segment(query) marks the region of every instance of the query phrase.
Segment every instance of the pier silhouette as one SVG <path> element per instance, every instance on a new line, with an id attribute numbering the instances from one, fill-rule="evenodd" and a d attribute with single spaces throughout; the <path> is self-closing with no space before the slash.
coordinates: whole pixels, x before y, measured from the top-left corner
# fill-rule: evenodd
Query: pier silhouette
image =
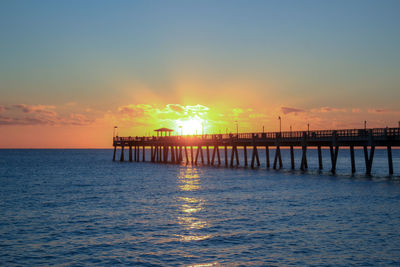
<path id="1" fill-rule="evenodd" d="M 290 148 L 290 168 L 295 170 L 294 147 L 302 148 L 300 170 L 308 170 L 307 151 L 308 147 L 316 147 L 318 151 L 318 169 L 323 170 L 322 148 L 329 148 L 331 162 L 330 171 L 335 174 L 338 154 L 341 147 L 348 147 L 350 152 L 352 174 L 356 172 L 354 148 L 361 147 L 364 152 L 365 168 L 367 176 L 371 174 L 373 160 L 376 147 L 385 147 L 387 151 L 389 175 L 393 175 L 392 147 L 400 147 L 400 128 L 375 128 L 373 129 L 352 129 L 330 130 L 253 133 L 219 134 L 190 135 L 139 137 L 113 137 L 113 160 L 116 160 L 117 147 L 121 150 L 119 161 L 124 161 L 125 148 L 129 149 L 129 162 L 146 161 L 146 148 L 150 150 L 150 162 L 157 163 L 190 164 L 197 165 L 200 161 L 204 165 L 224 165 L 228 167 L 240 166 L 238 148 L 243 148 L 244 156 L 244 167 L 256 168 L 260 166 L 258 149 L 265 149 L 266 155 L 266 167 L 276 169 L 284 168 L 281 153 L 281 147 Z M 269 148 L 275 147 L 275 153 L 273 162 L 270 161 L 270 155 Z M 248 156 L 248 148 L 251 148 L 251 160 Z"/>

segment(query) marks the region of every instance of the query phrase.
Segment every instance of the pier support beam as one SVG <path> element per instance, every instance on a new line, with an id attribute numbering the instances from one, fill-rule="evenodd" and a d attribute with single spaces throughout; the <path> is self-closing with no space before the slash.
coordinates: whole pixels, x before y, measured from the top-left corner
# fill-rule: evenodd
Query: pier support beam
<path id="1" fill-rule="evenodd" d="M 307 154 L 307 146 L 304 146 L 303 144 L 302 149 L 302 156 L 300 169 L 303 171 L 305 171 L 305 169 L 308 169 Z"/>
<path id="2" fill-rule="evenodd" d="M 354 147 L 355 146 L 350 146 L 350 150 L 351 162 L 352 173 L 355 173 L 356 171 L 355 162 Z"/>
<path id="3" fill-rule="evenodd" d="M 374 154 L 375 148 L 375 146 L 371 146 L 369 156 L 368 153 L 368 147 L 366 146 L 364 146 L 364 153 L 366 168 L 366 173 L 367 175 L 371 175 L 372 166 Z"/>
<path id="4" fill-rule="evenodd" d="M 164 163 L 167 163 L 168 161 L 169 146 L 164 146 Z"/>
<path id="5" fill-rule="evenodd" d="M 211 165 L 214 165 L 215 161 L 215 155 L 217 155 L 218 161 L 218 165 L 222 164 L 221 163 L 220 155 L 219 150 L 219 146 L 217 145 L 215 145 L 213 151 L 211 159 Z"/>
<path id="6" fill-rule="evenodd" d="M 142 157 L 142 161 L 145 162 L 146 158 L 145 157 L 145 147 L 143 144 L 143 150 L 142 155 L 143 153 Z"/>
<path id="7" fill-rule="evenodd" d="M 290 150 L 291 162 L 291 169 L 294 170 L 295 168 L 294 155 L 294 151 L 293 146 L 290 146 Z"/>
<path id="8" fill-rule="evenodd" d="M 132 145 L 129 145 L 129 162 L 132 162 Z"/>
<path id="9" fill-rule="evenodd" d="M 191 162 L 192 166 L 194 162 L 194 155 L 193 150 L 193 146 L 190 146 L 191 158 Z"/>
<path id="10" fill-rule="evenodd" d="M 210 159 L 209 146 L 206 146 L 207 158 L 207 164 L 210 165 Z M 215 151 L 215 146 L 214 149 Z M 213 159 L 212 161 L 214 161 Z"/>
<path id="11" fill-rule="evenodd" d="M 273 169 L 276 169 L 278 161 L 279 161 L 279 168 L 283 168 L 281 167 L 283 166 L 282 161 L 280 147 L 281 146 L 277 146 L 275 152 L 275 156 L 273 165 Z"/>
<path id="12" fill-rule="evenodd" d="M 208 160 L 208 164 L 214 165 L 215 156 L 217 148 L 217 146 L 214 146 L 213 152 L 212 153 L 211 162 Z M 208 157 L 206 158 L 208 159 Z M 208 146 L 207 147 L 208 149 Z"/>
<path id="13" fill-rule="evenodd" d="M 248 166 L 247 153 L 247 148 L 248 147 L 244 146 L 244 166 L 247 167 Z"/>
<path id="14" fill-rule="evenodd" d="M 182 150 L 182 146 L 179 146 L 179 162 L 180 164 L 183 160 L 183 157 L 182 152 L 183 154 Z"/>
<path id="15" fill-rule="evenodd" d="M 201 162 L 204 166 L 204 157 L 203 152 L 201 144 L 199 148 L 200 148 L 200 152 Z"/>
<path id="16" fill-rule="evenodd" d="M 252 157 L 251 164 L 251 168 L 254 168 L 255 159 L 257 162 L 257 166 L 261 166 L 260 165 L 258 154 L 257 146 L 254 145 L 253 148 Z"/>
<path id="17" fill-rule="evenodd" d="M 120 162 L 123 162 L 124 160 L 124 146 L 121 146 L 121 153 L 120 158 Z"/>
<path id="18" fill-rule="evenodd" d="M 319 166 L 319 170 L 322 170 L 323 169 L 322 154 L 321 146 L 318 146 L 318 158 Z"/>
<path id="19" fill-rule="evenodd" d="M 218 145 L 216 146 L 215 147 L 217 153 L 218 165 L 219 167 L 221 165 L 221 161 L 219 147 Z"/>
<path id="20" fill-rule="evenodd" d="M 225 166 L 228 167 L 228 152 L 227 145 L 225 145 Z"/>
<path id="21" fill-rule="evenodd" d="M 189 164 L 189 160 L 187 146 L 186 145 L 184 146 L 186 161 L 186 165 Z"/>
<path id="22" fill-rule="evenodd" d="M 180 161 L 180 157 L 179 152 L 180 154 L 179 150 L 179 146 L 177 146 L 175 147 L 175 151 L 176 157 L 175 158 L 176 162 L 174 163 L 179 164 L 181 160 Z"/>
<path id="23" fill-rule="evenodd" d="M 330 146 L 331 163 L 332 166 L 331 171 L 334 175 L 336 172 L 336 166 L 339 149 L 339 146 L 335 146 L 335 148 L 332 146 Z"/>
<path id="24" fill-rule="evenodd" d="M 116 157 L 116 152 L 117 146 L 114 146 L 113 159 L 114 162 Z"/>
<path id="25" fill-rule="evenodd" d="M 269 170 L 270 167 L 270 159 L 269 152 L 269 148 L 270 147 L 266 146 L 266 151 L 265 149 L 266 153 L 266 165 Z"/>
<path id="26" fill-rule="evenodd" d="M 196 154 L 194 164 L 197 165 L 198 158 L 201 148 L 201 146 L 199 146 L 198 145 Z"/>
<path id="27" fill-rule="evenodd" d="M 137 147 L 135 144 L 134 149 L 134 161 L 137 162 Z"/>
<path id="28" fill-rule="evenodd" d="M 392 155 L 392 151 L 391 146 L 387 146 L 388 161 L 389 173 L 391 175 L 393 175 L 393 166 Z"/>
<path id="29" fill-rule="evenodd" d="M 239 158 L 237 146 L 235 146 L 236 161 L 237 166 L 241 165 L 239 163 Z"/>
<path id="30" fill-rule="evenodd" d="M 171 163 L 175 163 L 175 159 L 176 161 L 175 156 L 175 151 L 174 146 L 171 146 Z"/>
<path id="31" fill-rule="evenodd" d="M 239 166 L 239 160 L 237 146 L 235 145 L 232 146 L 231 155 L 231 159 L 230 166 L 233 167 L 234 165 L 234 159 L 236 159 L 236 166 Z"/>

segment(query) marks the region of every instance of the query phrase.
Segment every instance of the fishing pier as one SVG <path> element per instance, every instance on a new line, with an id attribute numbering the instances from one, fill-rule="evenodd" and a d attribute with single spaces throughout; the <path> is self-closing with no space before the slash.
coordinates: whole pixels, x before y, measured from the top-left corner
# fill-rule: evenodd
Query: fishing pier
<path id="1" fill-rule="evenodd" d="M 400 128 L 375 128 L 373 129 L 354 129 L 332 130 L 304 131 L 253 133 L 217 134 L 169 136 L 135 137 L 113 137 L 113 143 L 114 149 L 113 158 L 115 162 L 117 155 L 117 148 L 120 148 L 120 162 L 125 160 L 125 149 L 129 150 L 128 161 L 133 162 L 146 161 L 146 149 L 150 149 L 150 162 L 157 163 L 187 164 L 234 167 L 240 166 L 238 148 L 243 150 L 244 167 L 256 168 L 260 166 L 259 149 L 265 149 L 267 168 L 279 169 L 284 168 L 280 148 L 285 147 L 290 149 L 290 168 L 295 170 L 294 148 L 302 148 L 300 169 L 304 171 L 308 169 L 307 152 L 308 147 L 315 147 L 318 152 L 318 169 L 323 170 L 322 148 L 329 148 L 331 161 L 330 172 L 335 173 L 339 149 L 345 147 L 349 148 L 352 173 L 356 173 L 355 148 L 363 148 L 366 174 L 370 176 L 376 147 L 382 147 L 387 150 L 388 168 L 389 175 L 393 175 L 392 147 L 400 147 Z M 270 156 L 270 147 L 275 148 L 272 162 Z"/>

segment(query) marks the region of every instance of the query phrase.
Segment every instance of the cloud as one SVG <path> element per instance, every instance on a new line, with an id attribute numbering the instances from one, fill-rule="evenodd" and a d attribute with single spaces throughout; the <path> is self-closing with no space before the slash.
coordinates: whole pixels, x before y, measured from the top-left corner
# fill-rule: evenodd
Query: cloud
<path id="1" fill-rule="evenodd" d="M 52 125 L 50 126 L 59 125 L 86 125 L 90 124 L 95 121 L 89 118 L 83 114 L 72 113 L 60 115 L 54 110 L 57 106 L 49 105 L 36 105 L 16 104 L 9 107 L 3 107 L 2 110 L 3 115 L 0 116 L 0 125 Z"/>
<path id="2" fill-rule="evenodd" d="M 90 119 L 86 116 L 82 114 L 75 113 L 71 113 L 69 117 L 65 118 L 62 118 L 61 123 L 67 125 L 75 125 L 79 126 L 88 125 L 94 122 L 94 120 Z"/>
<path id="3" fill-rule="evenodd" d="M 311 110 L 311 112 L 316 113 L 320 113 L 337 112 L 344 112 L 348 111 L 344 108 L 337 108 L 326 106 L 325 107 L 317 108 Z"/>
<path id="4" fill-rule="evenodd" d="M 368 113 L 376 114 L 380 114 L 392 112 L 390 110 L 384 109 L 368 109 Z"/>
<path id="5" fill-rule="evenodd" d="M 4 106 L 0 105 L 0 113 L 3 113 L 6 109 Z"/>
<path id="6" fill-rule="evenodd" d="M 306 110 L 297 108 L 285 107 L 281 107 L 281 111 L 286 115 L 287 114 L 294 113 L 296 115 L 299 113 L 306 112 L 304 111 Z"/>
<path id="7" fill-rule="evenodd" d="M 147 109 L 148 110 L 151 109 L 151 106 L 147 105 L 125 105 L 127 106 L 122 106 L 118 108 L 118 112 L 123 115 L 125 116 L 132 117 L 136 117 L 143 116 L 143 115 Z"/>
<path id="8" fill-rule="evenodd" d="M 177 104 L 169 104 L 167 105 L 167 109 L 168 109 L 177 113 L 178 114 L 183 114 L 185 111 L 185 107 L 181 105 Z"/>
<path id="9" fill-rule="evenodd" d="M 17 104 L 13 107 L 20 109 L 25 113 L 39 113 L 54 114 L 54 112 L 48 109 L 54 109 L 57 107 L 50 105 L 31 105 L 21 104 Z"/>

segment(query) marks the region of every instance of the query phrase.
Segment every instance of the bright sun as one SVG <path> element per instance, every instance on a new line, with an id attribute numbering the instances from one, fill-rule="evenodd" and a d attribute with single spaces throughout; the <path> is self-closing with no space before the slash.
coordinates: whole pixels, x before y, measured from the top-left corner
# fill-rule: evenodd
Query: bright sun
<path id="1" fill-rule="evenodd" d="M 204 125 L 204 121 L 201 119 L 197 117 L 193 118 L 192 118 L 184 120 L 178 120 L 177 123 L 179 128 L 181 128 L 180 134 L 187 135 L 202 134 Z"/>

